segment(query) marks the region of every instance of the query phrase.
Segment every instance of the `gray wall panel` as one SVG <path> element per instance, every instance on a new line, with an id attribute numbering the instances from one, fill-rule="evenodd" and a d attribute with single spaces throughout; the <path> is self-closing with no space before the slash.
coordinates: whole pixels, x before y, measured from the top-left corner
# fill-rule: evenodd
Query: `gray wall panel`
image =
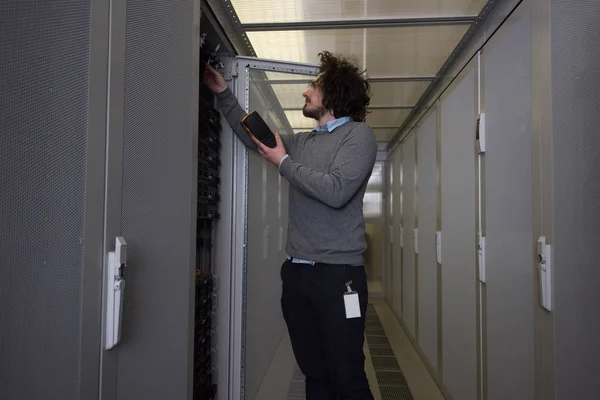
<path id="1" fill-rule="evenodd" d="M 383 290 L 385 300 L 390 304 L 392 300 L 391 296 L 393 284 L 392 278 L 393 258 L 393 244 L 392 242 L 395 238 L 393 218 L 393 206 L 392 202 L 393 198 L 393 187 L 391 183 L 393 168 L 393 159 L 391 155 L 386 161 L 385 165 L 384 180 L 384 200 L 383 204 L 384 210 L 384 215 L 383 219 L 384 227 L 384 255 L 383 260 L 384 264 L 382 280 Z"/>
<path id="2" fill-rule="evenodd" d="M 443 260 L 442 269 L 443 376 L 445 385 L 455 399 L 472 400 L 477 398 L 476 283 L 475 237 L 476 227 L 475 157 L 474 152 L 475 103 L 474 70 L 469 67 L 463 77 L 458 79 L 456 86 L 450 89 L 447 97 L 442 100 L 441 109 L 441 147 L 442 227 L 443 236 L 442 247 Z"/>
<path id="3" fill-rule="evenodd" d="M 287 231 L 287 190 L 289 184 L 285 179 L 281 181 L 281 200 L 286 202 L 281 205 L 281 222 L 280 218 L 279 201 L 280 180 L 278 170 L 254 151 L 250 151 L 248 159 L 247 251 L 246 288 L 247 292 L 245 341 L 245 398 L 251 400 L 255 398 L 261 383 L 272 361 L 281 340 L 286 332 L 285 323 L 282 316 L 280 303 L 281 291 L 280 269 L 284 259 L 285 242 L 281 243 L 283 249 L 280 253 L 280 227 L 284 228 L 284 238 Z M 255 84 L 255 81 L 263 72 L 252 70 L 249 75 L 250 79 L 249 109 L 258 111 L 274 131 L 279 131 L 282 125 L 278 121 L 277 117 L 271 110 L 276 107 L 263 87 Z"/>
<path id="4" fill-rule="evenodd" d="M 600 321 L 598 317 L 600 270 L 597 263 L 600 258 L 600 186 L 600 137 L 597 130 L 600 125 L 600 84 L 598 78 L 600 67 L 600 30 L 598 26 L 600 19 L 600 3 L 596 0 L 551 0 L 552 50 L 552 95 L 554 167 L 553 173 L 554 193 L 554 252 L 556 395 L 556 400 L 590 400 L 599 398 L 600 386 L 598 361 L 600 357 Z"/>
<path id="5" fill-rule="evenodd" d="M 0 255 L 0 398 L 4 400 L 79 399 L 83 291 L 87 144 L 88 136 L 88 95 L 90 44 L 90 1 L 25 2 L 8 0 L 1 3 L 0 17 Z"/>
<path id="6" fill-rule="evenodd" d="M 488 400 L 515 399 L 529 400 L 535 398 L 534 379 L 534 338 L 533 291 L 534 285 L 533 252 L 532 175 L 531 80 L 530 15 L 527 5 L 523 6 L 507 22 L 486 47 L 483 58 L 485 77 L 484 88 L 487 136 L 486 167 L 486 234 L 487 346 L 487 366 Z"/>
<path id="7" fill-rule="evenodd" d="M 246 399 L 254 399 L 263 377 L 269 366 L 285 331 L 285 325 L 281 314 L 280 303 L 281 292 L 280 269 L 283 260 L 278 253 L 279 241 L 279 225 L 276 201 L 278 200 L 277 190 L 278 184 L 276 168 L 266 162 L 256 152 L 249 153 L 248 217 L 247 284 L 245 363 L 245 380 Z"/>
<path id="8" fill-rule="evenodd" d="M 403 249 L 401 245 L 402 205 L 403 196 L 402 185 L 402 148 L 400 148 L 393 154 L 394 160 L 393 169 L 394 179 L 393 187 L 394 195 L 393 203 L 394 211 L 394 216 L 393 220 L 394 228 L 393 258 L 392 277 L 393 286 L 392 295 L 392 307 L 398 317 L 402 314 L 402 302 L 403 292 L 402 283 Z"/>
<path id="9" fill-rule="evenodd" d="M 438 360 L 438 266 L 436 256 L 436 244 L 435 235 L 437 228 L 437 110 L 434 110 L 425 120 L 418 132 L 418 143 L 417 147 L 418 157 L 418 215 L 419 239 L 418 303 L 419 337 L 420 347 L 432 366 L 437 370 Z"/>
<path id="10" fill-rule="evenodd" d="M 416 162 L 415 145 L 416 139 L 414 135 L 403 144 L 403 212 L 404 234 L 403 268 L 402 281 L 403 294 L 402 299 L 402 317 L 410 333 L 416 338 L 416 276 L 414 242 L 415 216 L 415 182 Z"/>
<path id="11" fill-rule="evenodd" d="M 194 330 L 190 310 L 193 305 L 190 282 L 194 277 L 194 268 L 190 256 L 195 245 L 191 233 L 195 224 L 191 211 L 196 203 L 192 178 L 198 162 L 194 157 L 193 123 L 194 95 L 198 90 L 191 85 L 198 66 L 193 59 L 193 1 L 149 2 L 142 0 L 128 0 L 126 12 L 122 222 L 122 232 L 128 243 L 129 260 L 124 305 L 123 342 L 118 350 L 118 370 L 117 399 L 130 400 L 186 399 L 190 394 L 192 374 L 188 362 L 193 350 L 189 339 Z"/>

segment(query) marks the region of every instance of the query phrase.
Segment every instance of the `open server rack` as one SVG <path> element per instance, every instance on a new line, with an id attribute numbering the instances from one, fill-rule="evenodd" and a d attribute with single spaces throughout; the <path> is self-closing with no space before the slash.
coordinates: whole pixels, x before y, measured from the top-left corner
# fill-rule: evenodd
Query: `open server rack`
<path id="1" fill-rule="evenodd" d="M 214 94 L 200 82 L 199 120 L 198 159 L 197 228 L 197 246 L 194 348 L 194 400 L 212 400 L 215 396 L 216 388 L 214 384 L 216 369 L 216 312 L 216 280 L 213 269 L 214 261 L 214 241 L 215 225 L 219 219 L 220 151 L 220 135 L 221 131 L 220 114 L 216 109 Z M 200 75 L 203 76 L 204 65 L 208 63 L 214 67 L 221 67 L 217 54 L 218 48 L 214 48 L 203 34 L 200 55 Z"/>

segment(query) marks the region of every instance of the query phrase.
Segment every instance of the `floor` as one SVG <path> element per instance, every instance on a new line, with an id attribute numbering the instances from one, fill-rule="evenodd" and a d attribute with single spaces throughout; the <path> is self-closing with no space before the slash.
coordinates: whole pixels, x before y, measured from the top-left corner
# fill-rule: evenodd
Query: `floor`
<path id="1" fill-rule="evenodd" d="M 366 325 L 366 340 L 364 348 L 366 359 L 366 371 L 375 400 L 444 400 L 442 393 L 428 372 L 404 331 L 387 304 L 380 294 L 381 288 L 380 284 L 369 282 L 369 289 L 371 293 Z M 289 374 L 291 375 L 286 395 L 288 400 L 304 400 L 304 376 L 294 364 Z M 264 400 L 282 398 L 270 391 L 270 395 L 265 394 Z M 284 346 L 289 346 L 289 339 L 282 341 Z"/>

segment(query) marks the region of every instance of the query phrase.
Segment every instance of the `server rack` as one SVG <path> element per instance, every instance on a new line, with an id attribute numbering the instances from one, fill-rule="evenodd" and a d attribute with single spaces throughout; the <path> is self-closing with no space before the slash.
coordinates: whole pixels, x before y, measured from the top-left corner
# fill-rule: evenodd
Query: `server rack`
<path id="1" fill-rule="evenodd" d="M 197 246 L 194 340 L 194 391 L 193 396 L 194 400 L 212 400 L 216 393 L 216 386 L 213 382 L 216 374 L 216 298 L 217 282 L 214 268 L 215 228 L 219 218 L 220 154 L 221 143 L 220 136 L 222 130 L 219 111 L 215 107 L 215 99 L 211 91 L 202 84 L 202 79 L 205 63 L 217 68 L 222 67 L 217 54 L 218 46 L 213 46 L 204 33 L 201 40 L 200 63 L 199 118 L 197 213 Z"/>

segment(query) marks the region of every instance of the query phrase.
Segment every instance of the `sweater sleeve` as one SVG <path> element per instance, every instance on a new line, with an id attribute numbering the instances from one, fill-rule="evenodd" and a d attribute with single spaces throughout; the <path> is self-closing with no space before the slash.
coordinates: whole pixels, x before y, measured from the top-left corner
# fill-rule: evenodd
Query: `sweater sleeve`
<path id="1" fill-rule="evenodd" d="M 246 114 L 245 110 L 240 105 L 237 98 L 228 87 L 226 90 L 219 94 L 217 96 L 221 106 L 221 111 L 236 135 L 246 147 L 257 152 L 258 149 L 256 144 L 246 132 L 241 125 L 241 120 Z M 280 132 L 280 136 L 287 152 L 290 152 L 290 149 L 293 144 L 293 140 L 294 138 L 292 134 L 284 134 Z"/>
<path id="2" fill-rule="evenodd" d="M 366 125 L 359 128 L 355 128 L 342 143 L 335 157 L 329 172 L 327 173 L 315 171 L 296 162 L 289 156 L 281 162 L 279 170 L 281 175 L 289 181 L 289 183 L 304 193 L 320 201 L 333 208 L 342 208 L 350 201 L 371 173 L 376 159 L 377 145 L 373 132 Z"/>

